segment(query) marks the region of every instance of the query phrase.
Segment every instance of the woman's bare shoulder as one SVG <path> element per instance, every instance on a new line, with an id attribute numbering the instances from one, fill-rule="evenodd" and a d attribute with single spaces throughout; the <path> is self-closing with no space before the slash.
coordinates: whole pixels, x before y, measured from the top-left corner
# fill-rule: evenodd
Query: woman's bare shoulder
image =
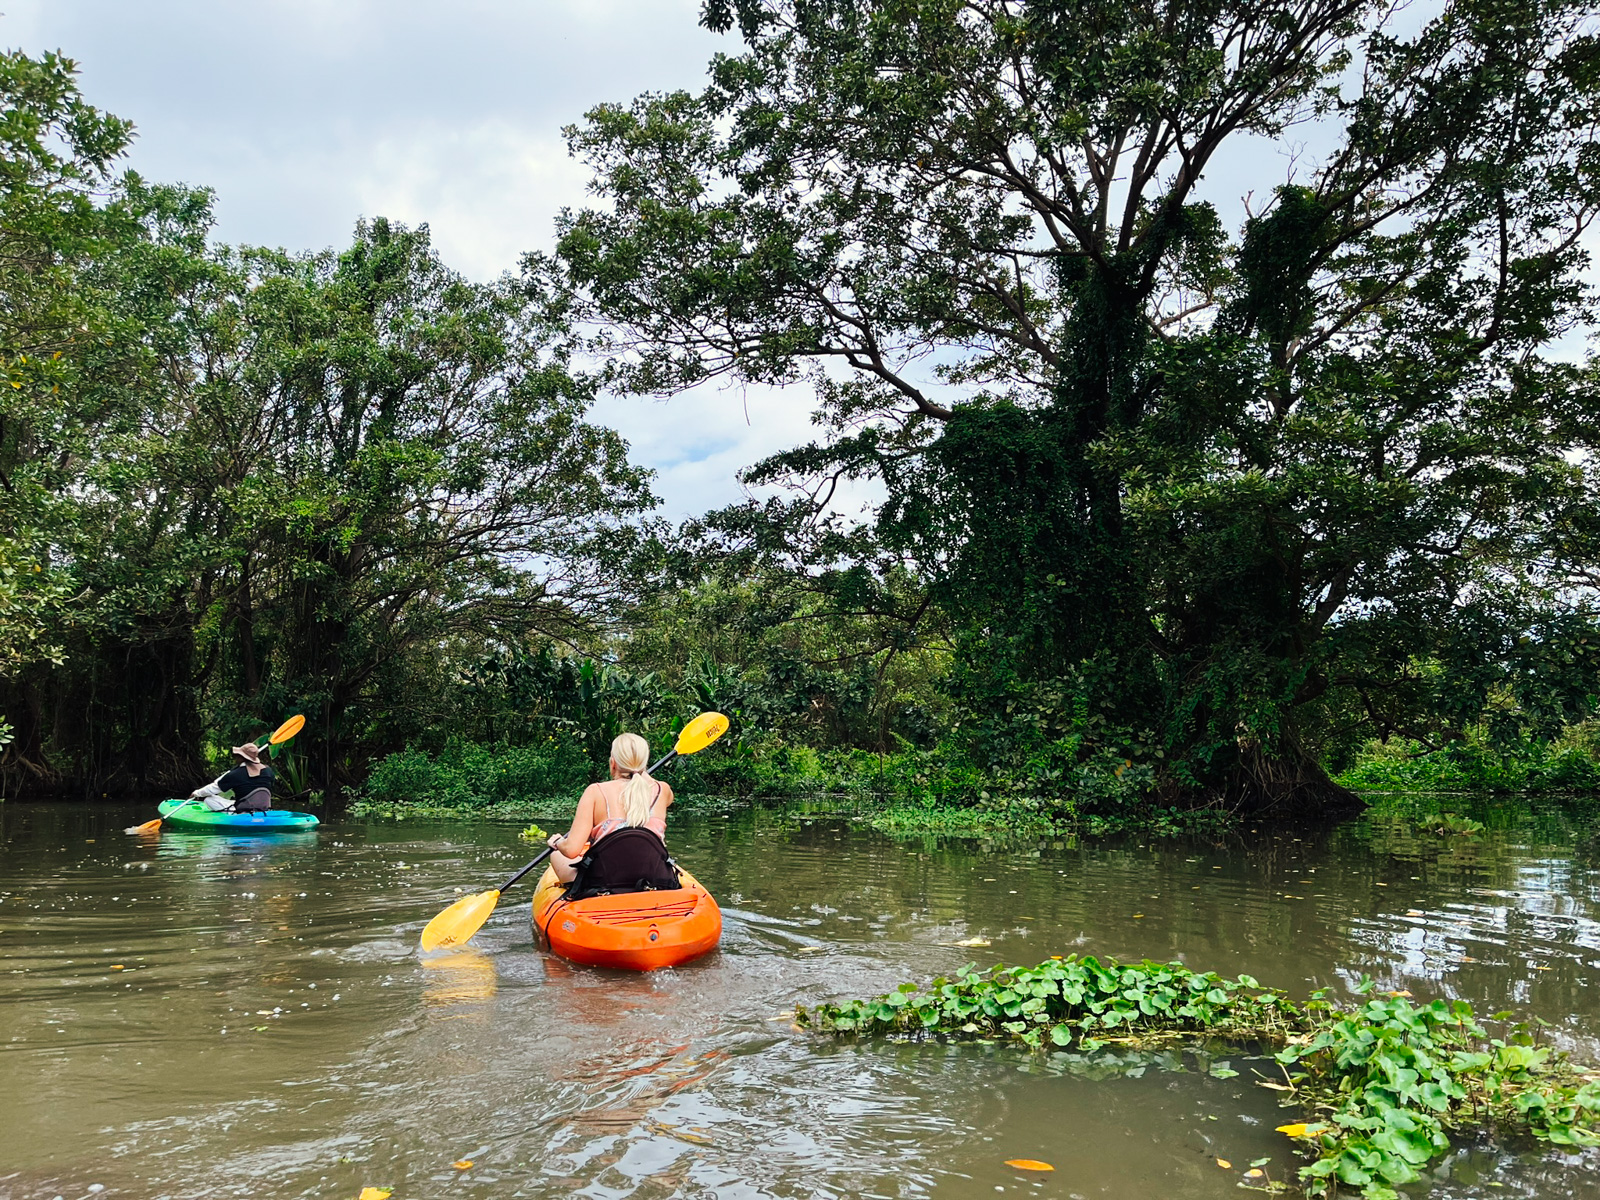
<path id="1" fill-rule="evenodd" d="M 604 795 L 598 783 L 587 785 L 575 807 L 574 825 L 586 822 L 591 827 L 603 820 L 606 814 Z"/>

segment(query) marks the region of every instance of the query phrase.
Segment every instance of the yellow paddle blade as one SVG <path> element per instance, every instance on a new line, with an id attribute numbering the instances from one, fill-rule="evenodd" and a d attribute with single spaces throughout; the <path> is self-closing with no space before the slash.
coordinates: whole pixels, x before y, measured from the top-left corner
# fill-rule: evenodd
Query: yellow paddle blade
<path id="1" fill-rule="evenodd" d="M 729 719 L 719 712 L 705 712 L 693 719 L 680 733 L 675 746 L 675 752 L 681 756 L 691 755 L 708 746 L 721 737 L 729 727 Z"/>
<path id="2" fill-rule="evenodd" d="M 157 831 L 160 827 L 163 819 L 159 817 L 149 821 L 124 829 L 124 834 L 138 834 Z"/>
<path id="3" fill-rule="evenodd" d="M 273 732 L 269 739 L 269 744 L 278 745 L 294 737 L 304 727 L 306 719 L 303 714 L 298 714 L 288 719 Z"/>
<path id="4" fill-rule="evenodd" d="M 424 951 L 464 944 L 475 934 L 493 912 L 501 894 L 499 890 L 492 890 L 465 897 L 446 908 L 428 923 L 421 935 L 421 946 Z"/>

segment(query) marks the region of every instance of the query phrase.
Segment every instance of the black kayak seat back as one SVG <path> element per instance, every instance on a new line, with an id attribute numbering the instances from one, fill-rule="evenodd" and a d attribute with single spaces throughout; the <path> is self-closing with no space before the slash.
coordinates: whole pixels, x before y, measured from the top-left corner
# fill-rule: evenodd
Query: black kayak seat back
<path id="1" fill-rule="evenodd" d="M 255 812 L 266 811 L 271 808 L 271 790 L 265 786 L 253 789 L 236 799 L 232 807 L 234 812 Z"/>
<path id="2" fill-rule="evenodd" d="M 576 876 L 566 892 L 568 900 L 578 900 L 593 896 L 676 889 L 682 886 L 677 870 L 661 838 L 652 830 L 641 827 L 627 827 L 611 832 L 593 844 L 577 865 Z"/>

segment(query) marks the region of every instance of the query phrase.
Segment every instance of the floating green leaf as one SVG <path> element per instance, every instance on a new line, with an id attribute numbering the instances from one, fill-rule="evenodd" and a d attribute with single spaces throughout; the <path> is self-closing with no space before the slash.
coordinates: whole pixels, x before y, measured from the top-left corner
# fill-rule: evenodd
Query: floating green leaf
<path id="1" fill-rule="evenodd" d="M 1320 992 L 1301 1005 L 1247 977 L 1233 980 L 1195 972 L 1179 963 L 1126 964 L 1071 955 L 1030 967 L 965 968 L 952 979 L 938 978 L 922 989 L 903 985 L 890 996 L 797 1010 L 801 1025 L 845 1035 L 1013 1039 L 1027 1046 L 1094 1052 L 1106 1044 L 1097 1031 L 1112 1030 L 1119 1044 L 1166 1043 L 1181 1037 L 1223 1038 L 1249 1048 L 1276 1046 L 1275 1060 L 1290 1072 L 1285 1103 L 1311 1109 L 1319 1119 L 1278 1126 L 1316 1160 L 1300 1170 L 1307 1196 L 1332 1196 L 1336 1182 L 1358 1190 L 1369 1200 L 1394 1200 L 1396 1187 L 1418 1180 L 1421 1170 L 1448 1150 L 1450 1132 L 1495 1127 L 1565 1146 L 1600 1146 L 1600 1081 L 1580 1075 L 1519 1026 L 1506 1038 L 1490 1038 L 1465 1001 L 1418 1004 L 1401 991 L 1375 997 L 1369 980 L 1357 990 L 1366 1000 L 1354 1012 L 1334 1008 Z M 1222 1059 L 1207 1066 L 1211 1078 L 1230 1079 L 1240 1074 Z"/>

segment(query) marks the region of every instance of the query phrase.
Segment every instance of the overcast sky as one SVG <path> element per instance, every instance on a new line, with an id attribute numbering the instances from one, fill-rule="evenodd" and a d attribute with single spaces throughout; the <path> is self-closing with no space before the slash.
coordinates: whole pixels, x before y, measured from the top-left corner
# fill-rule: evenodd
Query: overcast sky
<path id="1" fill-rule="evenodd" d="M 57 48 L 80 63 L 80 87 L 90 102 L 135 123 L 138 135 L 128 163 L 149 178 L 214 188 L 220 240 L 302 250 L 345 245 L 357 217 L 380 215 L 429 226 L 446 264 L 482 280 L 514 267 L 521 251 L 549 246 L 558 209 L 584 203 L 586 173 L 567 155 L 560 131 L 597 102 L 629 100 L 640 92 L 700 87 L 711 55 L 739 47 L 698 27 L 696 0 L 57 0 L 10 0 L 0 7 L 0 43 L 34 53 Z M 738 499 L 737 469 L 810 436 L 810 395 L 799 388 L 779 394 L 718 388 L 666 402 L 605 400 L 594 415 L 629 439 L 636 459 L 657 469 L 663 514 L 676 518 Z"/>

